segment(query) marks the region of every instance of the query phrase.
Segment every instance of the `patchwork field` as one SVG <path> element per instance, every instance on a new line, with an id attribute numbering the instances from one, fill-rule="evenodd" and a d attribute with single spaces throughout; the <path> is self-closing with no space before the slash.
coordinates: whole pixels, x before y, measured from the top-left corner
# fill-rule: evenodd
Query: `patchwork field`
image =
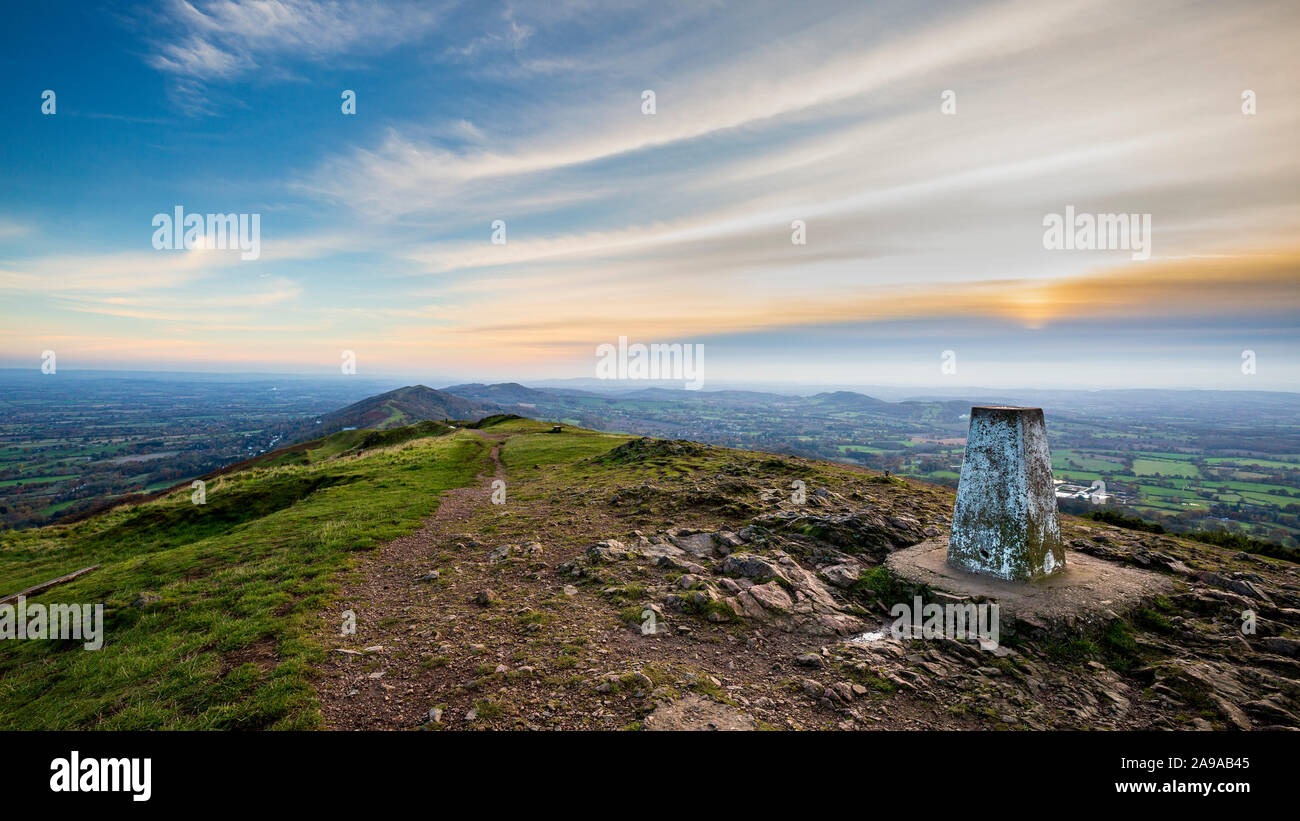
<path id="1" fill-rule="evenodd" d="M 60 516 L 91 510 L 112 502 L 152 493 L 277 447 L 284 436 L 311 414 L 328 412 L 375 391 L 376 383 L 261 377 L 239 378 L 196 375 L 143 375 L 79 372 L 46 375 L 36 371 L 0 371 L 0 528 L 40 525 Z"/>

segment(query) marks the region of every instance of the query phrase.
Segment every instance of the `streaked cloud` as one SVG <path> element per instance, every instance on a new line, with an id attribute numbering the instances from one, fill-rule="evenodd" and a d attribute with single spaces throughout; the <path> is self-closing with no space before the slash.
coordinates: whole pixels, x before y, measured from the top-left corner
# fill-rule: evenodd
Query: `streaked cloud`
<path id="1" fill-rule="evenodd" d="M 182 102 L 195 111 L 205 108 L 204 97 L 210 84 L 243 78 L 255 72 L 291 74 L 294 61 L 318 62 L 342 55 L 373 55 L 424 36 L 441 18 L 446 6 L 435 3 L 409 2 L 373 3 L 353 0 L 167 0 L 158 16 L 167 33 L 155 44 L 147 63 L 175 79 L 174 89 Z"/>
<path id="2" fill-rule="evenodd" d="M 371 72 L 363 117 L 341 117 L 330 85 L 327 110 L 248 112 L 231 133 L 197 131 L 194 148 L 172 141 L 184 169 L 216 169 L 203 179 L 170 180 L 191 199 L 239 197 L 278 204 L 255 266 L 217 255 L 169 255 L 67 243 L 0 255 L 0 298 L 44 313 L 45 324 L 19 323 L 26 331 L 80 338 L 77 323 L 90 321 L 109 351 L 154 351 L 149 337 L 189 339 L 176 355 L 327 363 L 343 347 L 404 368 L 432 361 L 485 368 L 581 369 L 595 344 L 620 336 L 687 341 L 703 339 L 749 357 L 774 335 L 848 366 L 842 339 L 872 327 L 957 331 L 1055 334 L 1093 324 L 1115 343 L 1154 345 L 1144 323 L 1195 317 L 1214 329 L 1241 329 L 1260 316 L 1294 337 L 1300 192 L 1300 69 L 1292 38 L 1300 9 L 1274 0 L 1243 3 L 991 0 L 782 3 L 595 2 L 384 5 L 306 0 L 194 2 L 175 0 L 140 54 L 200 107 L 212 89 L 303 85 L 341 64 Z M 1069 205 L 1090 213 L 1151 213 L 1154 255 L 1139 266 L 1125 253 L 1044 251 L 1041 219 Z M 1239 96 L 1247 87 L 1258 93 L 1258 115 L 1242 115 Z M 496 218 L 509 226 L 506 246 L 488 241 Z M 956 91 L 957 115 L 939 112 L 944 89 Z M 806 223 L 807 245 L 789 242 L 794 219 Z M 657 113 L 640 113 L 644 89 L 657 92 Z M 36 228 L 9 233 L 0 219 L 0 239 L 29 240 Z M 153 129 L 144 116 L 121 127 Z"/>
<path id="3" fill-rule="evenodd" d="M 941 288 L 900 284 L 874 289 L 851 288 L 829 293 L 799 293 L 733 287 L 723 282 L 686 291 L 660 283 L 617 280 L 581 287 L 582 299 L 573 299 L 579 283 L 553 280 L 548 288 L 532 288 L 528 282 L 502 280 L 479 289 L 490 294 L 480 310 L 461 311 L 456 333 L 493 347 L 569 345 L 581 349 L 618 334 L 647 339 L 693 339 L 794 328 L 880 321 L 955 319 L 998 319 L 1027 328 L 1040 328 L 1055 322 L 1128 319 L 1155 321 L 1172 318 L 1298 315 L 1300 308 L 1300 251 L 1290 249 L 1275 253 L 1136 263 L 1055 280 L 1016 279 L 954 284 Z M 596 315 L 587 308 L 592 303 L 606 307 Z"/>

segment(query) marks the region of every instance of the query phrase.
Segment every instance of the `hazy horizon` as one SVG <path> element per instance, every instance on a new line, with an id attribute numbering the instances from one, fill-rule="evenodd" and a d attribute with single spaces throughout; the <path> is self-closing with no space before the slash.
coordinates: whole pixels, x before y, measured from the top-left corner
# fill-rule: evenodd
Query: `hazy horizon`
<path id="1" fill-rule="evenodd" d="M 351 379 L 359 384 L 390 383 L 400 387 L 420 384 L 441 390 L 464 384 L 519 384 L 533 389 L 568 388 L 615 394 L 654 388 L 685 390 L 680 382 L 669 380 L 601 380 L 589 377 L 545 378 L 458 379 L 448 376 L 388 373 L 343 376 L 327 371 L 318 372 L 130 369 L 124 368 L 61 369 L 62 374 L 120 376 L 124 378 L 190 377 L 208 379 L 228 378 L 238 381 L 261 381 L 279 378 L 298 380 L 328 380 L 342 383 Z M 1276 390 L 1267 388 L 1149 387 L 1084 386 L 1067 388 L 1034 386 L 1025 384 L 993 385 L 969 385 L 934 383 L 913 386 L 874 383 L 726 380 L 717 380 L 699 389 L 701 393 L 736 390 L 807 395 L 820 392 L 847 391 L 865 393 L 880 391 L 913 395 L 959 395 L 985 391 L 1060 393 L 1081 393 L 1137 391 L 1188 392 L 1276 393 L 1300 396 L 1300 391 Z M 20 374 L 41 377 L 39 368 L 0 367 L 0 376 Z"/>

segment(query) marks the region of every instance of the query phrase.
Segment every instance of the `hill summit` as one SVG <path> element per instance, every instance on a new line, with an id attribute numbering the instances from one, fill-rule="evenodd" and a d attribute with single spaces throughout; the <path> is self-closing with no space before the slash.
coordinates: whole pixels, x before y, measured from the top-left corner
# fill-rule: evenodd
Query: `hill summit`
<path id="1" fill-rule="evenodd" d="M 516 382 L 492 384 L 472 383 L 446 387 L 447 392 L 470 399 L 503 405 L 522 404 L 535 404 L 539 402 L 555 401 L 555 394 L 529 388 Z"/>
<path id="2" fill-rule="evenodd" d="M 315 434 L 329 434 L 348 428 L 385 430 L 414 424 L 423 421 L 464 420 L 475 421 L 492 413 L 494 409 L 449 393 L 422 385 L 404 387 L 368 398 L 321 417 Z"/>

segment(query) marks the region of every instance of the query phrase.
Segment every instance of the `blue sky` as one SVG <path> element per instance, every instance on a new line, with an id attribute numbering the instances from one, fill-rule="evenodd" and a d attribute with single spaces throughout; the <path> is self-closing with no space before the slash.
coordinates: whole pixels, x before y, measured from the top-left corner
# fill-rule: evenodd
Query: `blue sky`
<path id="1" fill-rule="evenodd" d="M 1296 229 L 1300 222 L 1297 8 L 1289 2 L 807 2 L 353 3 L 281 2 L 42 3 L 12 8 L 3 33 L 0 172 L 0 365 L 38 368 L 42 351 L 55 350 L 61 367 L 337 373 L 342 350 L 355 351 L 359 372 L 481 380 L 592 377 L 596 346 L 618 340 L 705 344 L 709 379 L 913 385 L 1218 387 L 1294 390 L 1300 382 Z M 1070 205 L 1083 212 L 1151 214 L 1151 258 L 1137 261 L 1128 250 L 1045 250 L 1042 219 Z M 180 205 L 188 212 L 260 214 L 261 256 L 251 261 L 225 249 L 154 250 L 152 218 Z M 341 113 L 342 90 L 356 91 L 356 115 Z M 1256 351 L 1257 372 L 1242 374 L 1241 351 Z M 806 224 L 807 244 L 791 244 L 793 220 Z M 493 220 L 506 222 L 506 244 L 491 243 Z M 43 90 L 56 92 L 56 113 L 41 113 Z M 956 351 L 956 374 L 940 371 L 945 350 Z M 1242 112 L 1244 90 L 1255 92 L 1256 113 Z M 655 113 L 643 113 L 643 91 L 655 91 Z M 942 111 L 943 91 L 955 92 L 955 113 Z"/>

